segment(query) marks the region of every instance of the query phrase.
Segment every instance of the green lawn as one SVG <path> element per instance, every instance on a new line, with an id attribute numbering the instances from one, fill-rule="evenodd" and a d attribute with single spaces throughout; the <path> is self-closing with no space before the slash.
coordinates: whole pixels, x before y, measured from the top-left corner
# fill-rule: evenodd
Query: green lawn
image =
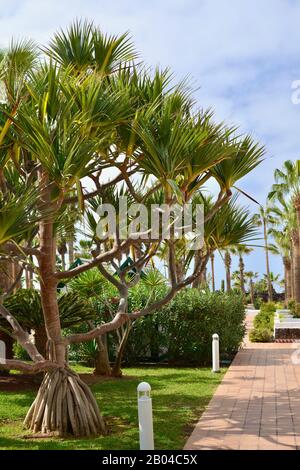
<path id="1" fill-rule="evenodd" d="M 106 380 L 92 386 L 102 412 L 106 419 L 110 432 L 107 436 L 85 439 L 60 438 L 38 439 L 25 439 L 23 435 L 29 435 L 22 427 L 22 420 L 34 397 L 35 392 L 0 392 L 0 449 L 94 449 L 111 450 L 138 449 L 137 403 L 136 388 L 139 382 L 146 381 L 150 383 L 152 388 L 155 445 L 155 449 L 181 449 L 195 422 L 208 403 L 217 385 L 220 381 L 225 371 L 220 374 L 212 374 L 210 369 L 140 368 L 124 369 L 124 378 L 120 380 Z M 76 368 L 78 372 L 91 372 L 89 368 Z"/>

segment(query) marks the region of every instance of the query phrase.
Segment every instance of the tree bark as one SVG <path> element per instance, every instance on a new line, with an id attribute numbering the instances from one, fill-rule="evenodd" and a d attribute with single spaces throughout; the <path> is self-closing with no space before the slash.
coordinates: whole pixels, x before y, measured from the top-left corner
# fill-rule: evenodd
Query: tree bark
<path id="1" fill-rule="evenodd" d="M 126 324 L 125 330 L 120 344 L 118 350 L 115 362 L 112 369 L 112 375 L 115 377 L 120 377 L 122 376 L 122 372 L 121 367 L 125 349 L 132 326 L 132 322 L 130 322 Z"/>
<path id="2" fill-rule="evenodd" d="M 291 238 L 291 250 L 290 248 L 291 254 L 290 260 L 291 262 L 291 298 L 293 299 L 295 298 L 295 294 L 294 271 L 294 259 L 293 242 L 293 238 Z"/>
<path id="3" fill-rule="evenodd" d="M 96 358 L 95 366 L 94 375 L 101 376 L 110 376 L 112 372 L 111 370 L 108 352 L 107 345 L 107 335 L 102 335 L 104 336 L 99 336 L 96 338 L 98 349 L 98 354 Z"/>
<path id="4" fill-rule="evenodd" d="M 288 301 L 292 298 L 292 291 L 291 287 L 292 281 L 291 265 L 291 261 L 289 257 L 283 257 L 284 270 L 285 290 L 285 302 L 287 306 Z"/>
<path id="5" fill-rule="evenodd" d="M 67 243 L 68 247 L 69 266 L 70 267 L 74 262 L 74 242 L 73 240 L 69 240 Z"/>
<path id="6" fill-rule="evenodd" d="M 56 260 L 56 244 L 54 234 L 53 220 L 49 218 L 40 223 L 39 233 L 40 239 L 40 249 L 39 264 L 41 299 L 49 350 L 48 357 L 59 366 L 53 371 L 46 373 L 36 398 L 26 416 L 24 424 L 35 433 L 50 434 L 54 432 L 62 436 L 68 433 L 83 437 L 105 432 L 105 426 L 97 404 L 88 386 L 82 382 L 78 375 L 71 371 L 67 366 L 66 349 L 66 342 L 62 336 L 57 297 L 57 280 L 55 276 Z M 44 202 L 51 206 L 50 190 L 44 190 Z"/>
<path id="7" fill-rule="evenodd" d="M 214 261 L 215 257 L 214 253 L 211 253 L 210 257 L 211 263 L 211 267 L 212 283 L 212 291 L 215 292 L 215 272 Z"/>
<path id="8" fill-rule="evenodd" d="M 250 291 L 251 303 L 253 306 L 255 302 L 254 289 L 254 285 L 252 277 L 250 280 Z"/>
<path id="9" fill-rule="evenodd" d="M 268 292 L 268 298 L 269 302 L 272 302 L 273 298 L 273 288 L 270 275 L 270 268 L 269 255 L 268 236 L 268 232 L 266 219 L 267 218 L 263 217 L 263 225 L 264 237 L 265 247 L 266 267 L 267 280 Z"/>
<path id="10" fill-rule="evenodd" d="M 293 238 L 293 266 L 294 270 L 293 274 L 294 280 L 294 297 L 297 303 L 300 303 L 300 242 L 298 233 L 295 232 Z"/>
<path id="11" fill-rule="evenodd" d="M 194 256 L 194 261 L 195 265 L 200 262 L 201 258 L 201 252 L 200 250 L 196 250 Z M 201 283 L 200 273 L 199 275 L 194 281 L 192 285 L 193 288 L 199 288 Z"/>
<path id="12" fill-rule="evenodd" d="M 245 267 L 242 255 L 239 255 L 239 261 L 240 279 L 240 285 L 242 293 L 244 299 L 245 301 L 245 286 L 244 269 Z"/>
<path id="13" fill-rule="evenodd" d="M 224 258 L 226 274 L 226 289 L 227 293 L 230 293 L 231 291 L 231 256 L 228 250 L 226 250 L 225 253 L 225 258 Z"/>
<path id="14" fill-rule="evenodd" d="M 44 325 L 41 325 L 41 326 L 35 329 L 35 344 L 38 350 L 42 355 L 42 356 L 46 358 L 47 356 L 47 333 L 45 328 Z"/>

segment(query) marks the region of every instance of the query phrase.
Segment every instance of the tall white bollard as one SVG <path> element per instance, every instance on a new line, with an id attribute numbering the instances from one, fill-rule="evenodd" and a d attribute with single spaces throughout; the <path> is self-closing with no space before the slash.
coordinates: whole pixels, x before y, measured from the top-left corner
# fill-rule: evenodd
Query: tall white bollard
<path id="1" fill-rule="evenodd" d="M 215 374 L 216 373 L 220 372 L 220 367 L 219 348 L 219 336 L 218 334 L 214 334 L 212 337 L 212 370 Z"/>
<path id="2" fill-rule="evenodd" d="M 152 409 L 152 400 L 150 395 L 151 387 L 147 382 L 143 382 L 138 385 L 137 389 L 138 395 L 138 410 L 139 428 L 140 446 L 140 450 L 154 450 L 153 426 Z"/>

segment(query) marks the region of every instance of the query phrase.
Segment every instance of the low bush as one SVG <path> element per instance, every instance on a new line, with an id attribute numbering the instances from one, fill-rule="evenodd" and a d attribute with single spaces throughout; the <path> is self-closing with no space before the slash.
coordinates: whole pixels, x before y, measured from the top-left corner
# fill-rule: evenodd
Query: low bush
<path id="1" fill-rule="evenodd" d="M 271 330 L 267 328 L 262 328 L 258 329 L 255 329 L 251 330 L 249 337 L 251 342 L 256 342 L 265 343 L 272 342 L 274 339 L 272 330 Z"/>
<path id="2" fill-rule="evenodd" d="M 195 289 L 188 288 L 178 293 L 172 301 L 158 312 L 139 319 L 133 323 L 124 352 L 124 363 L 131 365 L 144 361 L 154 362 L 164 360 L 173 363 L 205 365 L 211 361 L 211 349 L 212 335 L 217 332 L 220 337 L 220 353 L 223 358 L 230 356 L 237 351 L 243 339 L 245 332 L 245 309 L 242 297 L 239 293 L 228 294 L 221 292 L 212 293 Z M 149 301 L 150 290 L 145 284 L 140 283 L 137 287 L 131 290 L 128 308 L 130 312 L 144 307 Z M 72 346 L 69 354 L 74 359 L 88 362 L 88 348 L 76 348 Z M 110 333 L 108 337 L 109 357 L 114 362 L 118 341 L 116 333 Z M 107 305 L 102 298 L 97 298 L 97 307 L 100 322 L 107 320 Z M 166 287 L 162 286 L 154 292 L 157 299 L 164 294 Z M 94 351 L 92 347 L 90 352 L 94 355 Z M 109 307 L 115 309 L 114 304 Z"/>
<path id="3" fill-rule="evenodd" d="M 166 359 L 171 363 L 198 364 L 205 364 L 211 362 L 211 343 L 213 334 L 218 333 L 220 337 L 220 352 L 223 357 L 231 355 L 238 350 L 245 333 L 245 310 L 242 297 L 238 294 L 212 293 L 189 288 L 182 291 L 166 306 L 159 312 L 147 317 L 139 319 L 133 326 L 125 353 L 125 359 L 127 363 L 132 364 L 138 360 L 147 357 L 153 360 L 157 358 Z"/>
<path id="4" fill-rule="evenodd" d="M 277 308 L 277 304 L 271 302 L 261 304 L 260 313 L 256 315 L 253 322 L 254 328 L 250 333 L 249 337 L 252 342 L 272 342 L 273 340 L 274 318 L 274 314 Z"/>

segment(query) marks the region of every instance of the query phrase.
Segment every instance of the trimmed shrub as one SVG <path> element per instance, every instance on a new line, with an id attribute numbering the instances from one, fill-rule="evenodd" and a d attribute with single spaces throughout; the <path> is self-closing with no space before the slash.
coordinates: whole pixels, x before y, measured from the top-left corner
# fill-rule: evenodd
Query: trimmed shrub
<path id="1" fill-rule="evenodd" d="M 261 306 L 260 313 L 255 316 L 253 324 L 255 328 L 250 332 L 249 337 L 252 342 L 272 342 L 274 339 L 273 335 L 274 323 L 274 314 L 276 310 L 277 306 L 275 303 L 271 302 L 267 303 L 263 303 Z"/>
<path id="2" fill-rule="evenodd" d="M 250 331 L 249 337 L 251 342 L 257 342 L 264 343 L 273 342 L 274 340 L 273 334 L 272 330 L 271 330 L 267 328 L 261 328 L 259 329 L 254 329 Z"/>
<path id="3" fill-rule="evenodd" d="M 179 292 L 175 298 L 160 311 L 153 314 L 139 319 L 133 322 L 124 353 L 124 364 L 133 365 L 139 362 L 148 361 L 156 362 L 160 360 L 166 360 L 172 363 L 195 365 L 208 364 L 211 360 L 211 349 L 212 335 L 217 332 L 220 336 L 220 353 L 223 358 L 231 357 L 238 349 L 243 339 L 245 332 L 245 309 L 241 293 L 228 294 L 221 292 L 214 293 L 188 288 Z M 131 289 L 128 304 L 128 312 L 133 312 L 162 297 L 166 291 L 166 285 L 157 286 L 154 290 L 141 281 L 135 288 Z M 91 348 L 78 348 L 72 345 L 70 353 L 72 359 L 87 361 L 89 356 L 92 361 L 94 354 L 93 344 L 88 346 Z M 94 301 L 98 315 L 99 321 L 107 321 L 109 317 L 107 310 L 108 306 L 104 296 L 100 296 Z M 107 336 L 110 361 L 114 361 L 118 343 L 116 333 L 112 333 Z M 110 309 L 115 310 L 116 305 L 110 304 Z"/>
<path id="4" fill-rule="evenodd" d="M 168 342 L 168 358 L 170 362 L 181 362 L 195 364 L 205 364 L 211 361 L 211 350 L 212 334 L 217 333 L 220 337 L 220 352 L 221 356 L 225 357 L 237 351 L 243 339 L 245 332 L 245 309 L 242 296 L 234 293 L 230 294 L 220 293 L 200 292 L 196 289 L 186 289 L 178 294 L 174 300 L 164 309 L 161 320 L 165 326 Z"/>
<path id="5" fill-rule="evenodd" d="M 159 312 L 140 319 L 134 323 L 128 342 L 124 358 L 127 363 L 133 364 L 138 360 L 147 358 L 152 360 L 165 359 L 172 363 L 181 363 L 194 365 L 205 364 L 211 362 L 211 347 L 212 335 L 217 332 L 220 336 L 220 352 L 223 357 L 228 357 L 238 350 L 245 333 L 245 309 L 241 295 L 237 294 L 212 293 L 189 288 L 177 294 L 176 298 Z"/>

